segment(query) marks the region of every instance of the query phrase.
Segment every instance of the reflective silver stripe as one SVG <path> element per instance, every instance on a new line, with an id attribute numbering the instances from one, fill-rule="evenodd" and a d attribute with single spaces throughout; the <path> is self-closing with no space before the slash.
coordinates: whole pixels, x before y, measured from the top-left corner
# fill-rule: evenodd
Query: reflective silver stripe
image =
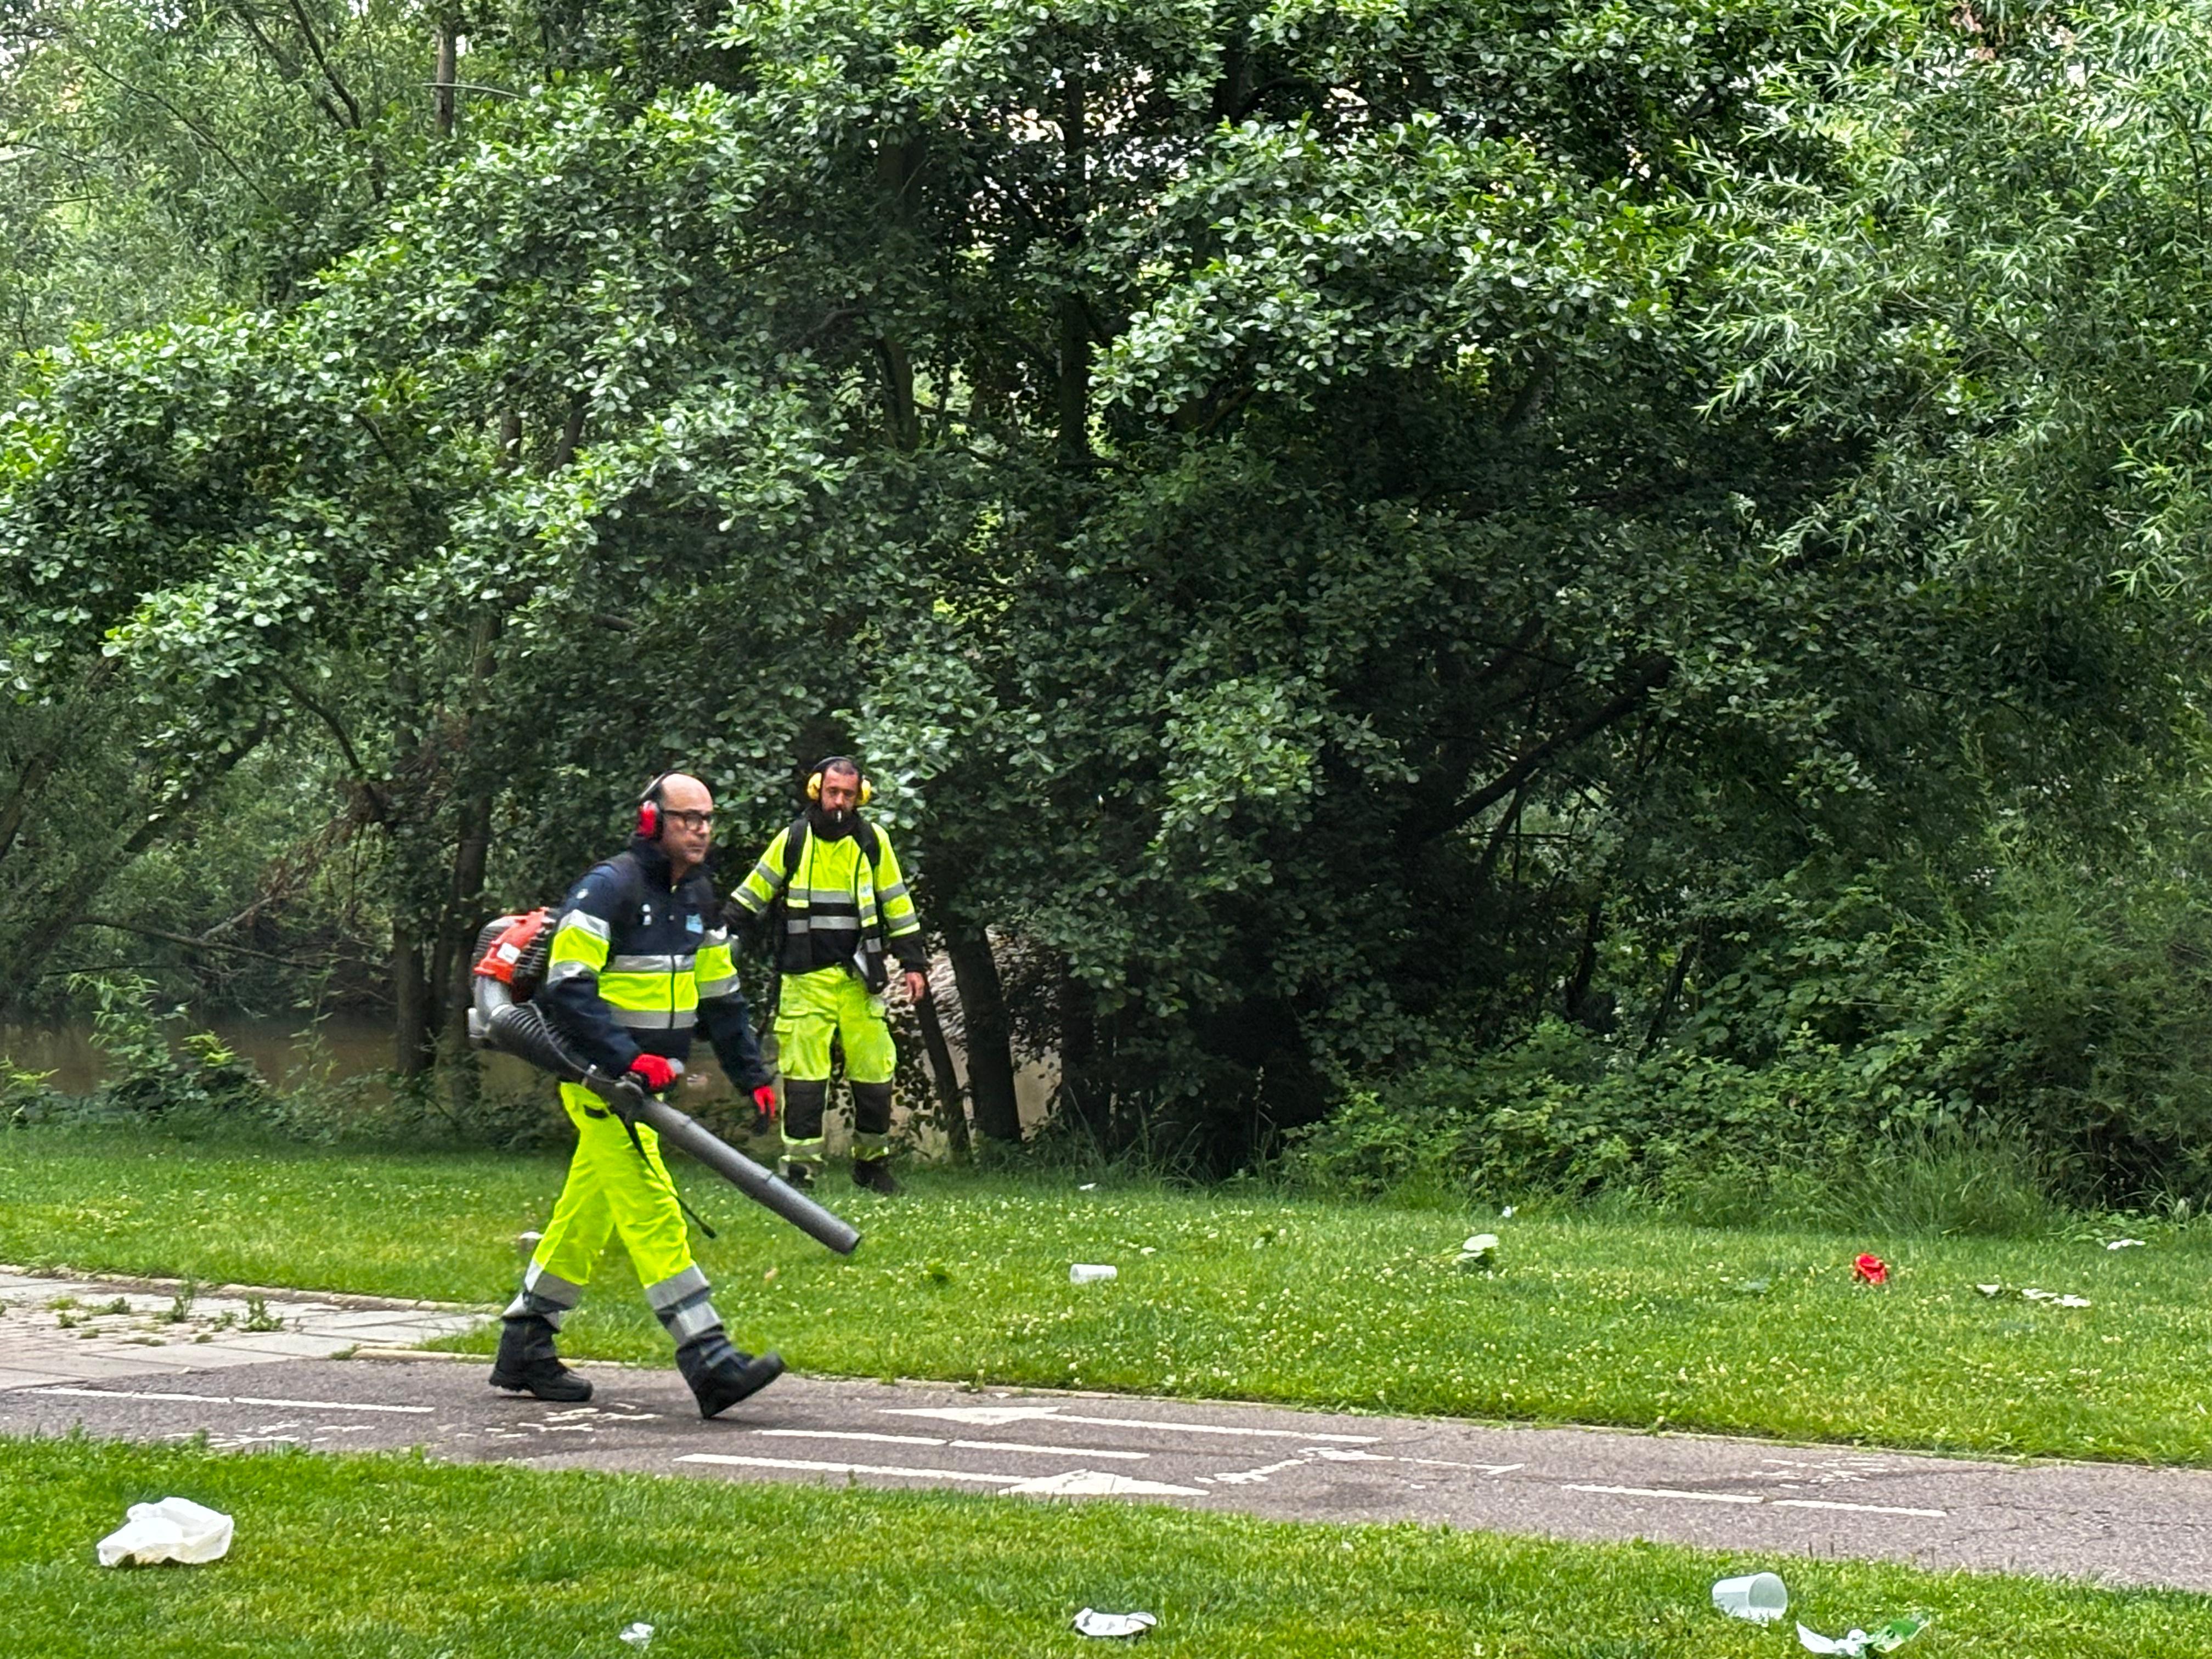
<path id="1" fill-rule="evenodd" d="M 597 971 L 586 963 L 577 960 L 568 959 L 553 962 L 545 973 L 544 983 L 549 986 L 571 978 L 595 976 Z"/>
<path id="2" fill-rule="evenodd" d="M 695 957 L 692 954 L 613 955 L 605 963 L 602 971 L 617 973 L 684 973 L 691 971 L 695 964 Z"/>
<path id="3" fill-rule="evenodd" d="M 787 917 L 785 924 L 787 934 L 804 934 L 810 930 L 810 922 L 805 916 Z"/>
<path id="4" fill-rule="evenodd" d="M 907 882 L 902 880 L 878 890 L 878 896 L 886 903 L 905 896 L 908 890 Z"/>
<path id="5" fill-rule="evenodd" d="M 551 1304 L 526 1291 L 519 1294 L 502 1312 L 502 1319 L 534 1316 L 542 1318 L 556 1331 L 560 1328 L 568 1309 Z"/>
<path id="6" fill-rule="evenodd" d="M 701 951 L 729 945 L 730 936 L 726 929 L 717 927 L 706 931 L 702 939 L 698 948 Z"/>
<path id="7" fill-rule="evenodd" d="M 680 1346 L 695 1341 L 709 1332 L 721 1328 L 723 1322 L 709 1301 L 702 1298 L 697 1304 L 672 1311 L 664 1316 L 664 1322 Z"/>
<path id="8" fill-rule="evenodd" d="M 533 1261 L 526 1271 L 523 1287 L 525 1292 L 562 1308 L 574 1307 L 581 1296 L 582 1286 L 549 1272 Z"/>
<path id="9" fill-rule="evenodd" d="M 740 887 L 731 895 L 731 899 L 746 911 L 749 915 L 757 916 L 762 914 L 764 908 L 763 902 L 755 896 L 748 887 Z"/>
<path id="10" fill-rule="evenodd" d="M 817 906 L 843 904 L 850 905 L 855 902 L 853 890 L 846 888 L 830 889 L 812 888 L 807 890 L 805 897 L 810 904 Z"/>
<path id="11" fill-rule="evenodd" d="M 711 1287 L 703 1270 L 695 1264 L 668 1278 L 644 1287 L 644 1293 L 650 1305 L 658 1310 L 671 1307 L 691 1296 L 708 1291 Z"/>
<path id="12" fill-rule="evenodd" d="M 890 937 L 898 938 L 921 932 L 917 916 L 910 913 L 902 921 L 891 924 L 888 929 Z"/>
<path id="13" fill-rule="evenodd" d="M 697 982 L 697 994 L 700 1000 L 703 1001 L 727 995 L 738 989 L 739 982 L 738 975 L 732 975 Z"/>
<path id="14" fill-rule="evenodd" d="M 627 1029 L 640 1030 L 689 1030 L 696 1024 L 696 1008 L 673 1010 L 632 1010 L 615 1008 L 611 1011 L 615 1024 Z"/>
<path id="15" fill-rule="evenodd" d="M 611 931 L 609 923 L 579 908 L 571 908 L 561 917 L 556 927 L 556 933 L 572 927 L 578 929 L 604 942 L 611 940 Z"/>
<path id="16" fill-rule="evenodd" d="M 781 870 L 763 859 L 757 863 L 753 874 L 766 880 L 771 887 L 780 884 L 782 878 Z"/>

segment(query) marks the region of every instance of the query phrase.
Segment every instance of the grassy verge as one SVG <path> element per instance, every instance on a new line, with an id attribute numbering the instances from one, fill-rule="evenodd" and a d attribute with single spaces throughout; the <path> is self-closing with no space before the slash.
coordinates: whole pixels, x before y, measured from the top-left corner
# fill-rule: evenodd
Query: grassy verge
<path id="1" fill-rule="evenodd" d="M 921 1173 L 907 1198 L 886 1202 L 832 1182 L 828 1197 L 869 1235 L 857 1256 L 842 1261 L 696 1172 L 686 1184 L 724 1227 L 700 1252 L 738 1339 L 816 1371 L 1126 1389 L 1400 1412 L 1666 1426 L 1989 1452 L 2212 1464 L 2212 1307 L 2203 1292 L 2212 1248 L 2188 1230 L 2115 1254 L 2097 1243 L 1711 1231 L 1565 1214 L 1512 1219 L 1078 1182 Z M 40 1131 L 0 1134 L 0 1259 L 489 1302 L 510 1291 L 514 1231 L 543 1218 L 559 1182 L 558 1161 L 472 1156 L 384 1158 Z M 613 1259 L 566 1338 L 575 1354 L 664 1361 L 666 1342 Z M 1504 1235 L 1499 1272 L 1455 1273 L 1459 1242 L 1477 1227 Z M 1895 1275 L 1883 1290 L 1853 1285 L 1849 1261 L 1862 1249 L 1886 1256 Z M 1070 1286 L 1070 1261 L 1115 1262 L 1116 1283 Z M 2086 1309 L 2021 1300 L 2028 1285 L 2087 1297 Z"/>
<path id="2" fill-rule="evenodd" d="M 1469 1655 L 1491 1659 L 1656 1659 L 1668 1655 L 1772 1656 L 1797 1649 L 1788 1632 L 1729 1623 L 1705 1605 L 1709 1582 L 1720 1574 L 1778 1565 L 1793 1589 L 1793 1613 L 1830 1632 L 1916 1609 L 1936 1621 L 1906 1652 L 1929 1659 L 2039 1654 L 2159 1659 L 2212 1650 L 2212 1601 L 2179 1593 L 2102 1591 L 2045 1582 L 1826 1561 L 1765 1562 L 1644 1544 L 1580 1546 L 1423 1528 L 1298 1525 L 1113 1504 L 1051 1504 L 993 1498 L 716 1483 L 287 1454 L 213 1456 L 186 1448 L 0 1441 L 0 1602 L 43 1658 L 375 1656 L 380 1659 L 512 1659 L 629 1654 L 616 1633 L 635 1620 L 655 1626 L 651 1659 L 705 1656 L 1068 1656 L 1100 1650 L 1067 1628 L 1082 1606 L 1158 1614 L 1145 1651 L 1166 1655 Z M 101 1571 L 91 1547 L 131 1503 L 172 1494 L 196 1498 L 237 1518 L 233 1554 L 206 1567 Z"/>

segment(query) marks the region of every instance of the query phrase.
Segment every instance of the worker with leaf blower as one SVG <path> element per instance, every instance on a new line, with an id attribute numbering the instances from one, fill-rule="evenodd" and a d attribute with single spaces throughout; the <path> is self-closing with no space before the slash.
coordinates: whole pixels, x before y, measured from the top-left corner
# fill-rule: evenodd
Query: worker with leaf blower
<path id="1" fill-rule="evenodd" d="M 707 786 L 687 774 L 657 776 L 640 798 L 635 831 L 623 852 L 586 873 L 556 913 L 543 985 L 533 999 L 568 1046 L 592 1067 L 656 1094 L 671 1087 L 688 1055 L 695 1027 L 703 1029 L 726 1074 L 765 1110 L 775 1098 L 758 1053 L 706 863 L 714 807 Z M 733 1346 L 710 1300 L 708 1281 L 691 1256 L 683 1209 L 651 1127 L 620 1118 L 601 1097 L 577 1084 L 562 1083 L 559 1095 L 579 1137 L 567 1180 L 514 1302 L 507 1310 L 491 1384 L 556 1401 L 588 1400 L 592 1385 L 560 1363 L 553 1339 L 563 1317 L 577 1303 L 611 1234 L 621 1237 L 653 1310 L 674 1340 L 678 1369 L 708 1419 L 765 1386 L 784 1370 L 780 1355 L 751 1356 Z"/>
<path id="2" fill-rule="evenodd" d="M 918 1002 L 927 994 L 927 952 L 918 917 L 896 854 L 883 830 L 860 817 L 873 790 L 854 760 L 835 755 L 817 763 L 805 781 L 806 811 L 770 842 L 752 871 L 732 893 L 731 902 L 744 917 L 771 921 L 780 973 L 775 1030 L 784 1091 L 784 1180 L 797 1188 L 811 1185 L 823 1160 L 833 1037 L 841 1046 L 854 1103 L 854 1182 L 886 1195 L 900 1190 L 887 1162 L 896 1051 L 886 1020 L 887 951 L 898 958 L 908 996 Z"/>

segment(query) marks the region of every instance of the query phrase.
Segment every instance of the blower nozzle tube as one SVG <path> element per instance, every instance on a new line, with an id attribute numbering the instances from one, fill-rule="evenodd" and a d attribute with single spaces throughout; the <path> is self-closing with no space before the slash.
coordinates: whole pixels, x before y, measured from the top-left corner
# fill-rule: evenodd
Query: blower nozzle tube
<path id="1" fill-rule="evenodd" d="M 590 1089 L 625 1118 L 648 1124 L 663 1137 L 751 1198 L 837 1254 L 850 1255 L 862 1235 L 849 1224 L 721 1140 L 685 1113 L 661 1101 L 625 1079 L 613 1078 L 582 1062 L 570 1054 L 538 1007 L 513 1001 L 508 988 L 495 979 L 477 978 L 477 1018 L 471 1020 L 483 1046 L 511 1054 L 565 1081 Z"/>

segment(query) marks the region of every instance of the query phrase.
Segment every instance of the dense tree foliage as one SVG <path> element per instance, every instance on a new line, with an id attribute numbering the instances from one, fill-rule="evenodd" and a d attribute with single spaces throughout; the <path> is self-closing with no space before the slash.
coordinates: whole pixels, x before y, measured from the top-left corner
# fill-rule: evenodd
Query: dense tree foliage
<path id="1" fill-rule="evenodd" d="M 368 860 L 379 952 L 410 1066 L 428 1064 L 473 930 L 494 905 L 541 897 L 607 840 L 643 775 L 681 761 L 715 782 L 746 844 L 786 817 L 796 762 L 855 746 L 920 858 L 924 908 L 959 977 L 979 1125 L 1011 1135 L 1013 1052 L 1054 1055 L 1065 1125 L 1226 1167 L 1357 1083 L 1494 1048 L 1560 1014 L 1633 1053 L 1674 1041 L 1754 1067 L 1810 1036 L 1850 1051 L 1894 1030 L 1896 988 L 2020 890 L 1990 878 L 1993 844 L 2094 863 L 2135 844 L 2194 762 L 2207 279 L 2198 148 L 2212 63 L 2200 8 L 1404 0 L 1381 6 L 1143 0 L 1046 8 L 907 0 L 689 8 L 640 3 L 493 11 L 44 6 L 0 78 L 11 165 L 85 189 L 83 211 L 31 203 L 0 276 L 28 347 L 0 452 L 0 657 L 14 703 L 0 719 L 0 955 L 44 963 L 88 948 L 118 872 L 282 780 L 284 835 Z M 1900 946 L 1888 993 L 1832 992 L 1879 913 Z"/>

